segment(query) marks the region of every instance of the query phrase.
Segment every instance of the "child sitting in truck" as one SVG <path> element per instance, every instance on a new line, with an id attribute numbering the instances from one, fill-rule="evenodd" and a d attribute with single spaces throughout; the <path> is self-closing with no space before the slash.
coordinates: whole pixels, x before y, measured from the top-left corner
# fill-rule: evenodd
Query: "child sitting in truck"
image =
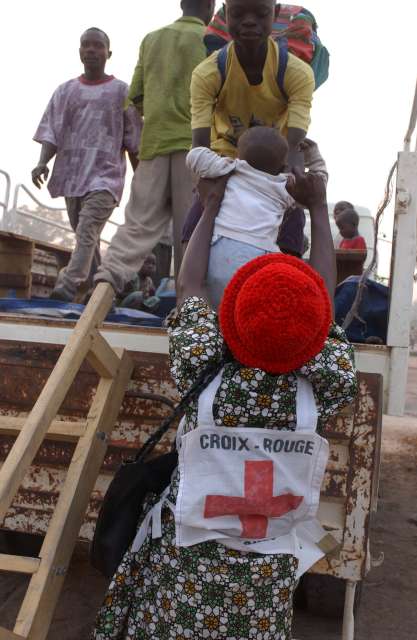
<path id="1" fill-rule="evenodd" d="M 242 266 L 254 258 L 265 254 L 279 251 L 277 244 L 278 233 L 285 211 L 289 217 L 296 203 L 286 189 L 287 182 L 292 183 L 295 179 L 293 175 L 284 174 L 288 153 L 288 142 L 275 128 L 259 126 L 247 130 L 239 139 L 237 147 L 237 159 L 222 157 L 205 147 L 194 148 L 187 156 L 187 165 L 200 178 L 212 179 L 231 174 L 214 228 L 207 277 L 207 289 L 212 306 L 217 309 L 225 288 L 236 271 Z M 314 168 L 327 182 L 327 171 L 320 155 L 320 162 L 314 163 Z M 315 148 L 315 155 L 319 155 L 317 147 L 313 142 L 309 141 L 310 146 Z"/>
<path id="2" fill-rule="evenodd" d="M 339 249 L 346 250 L 358 250 L 367 251 L 365 239 L 360 235 L 358 230 L 359 224 L 359 214 L 353 209 L 345 209 L 336 217 L 336 223 L 342 238 L 338 246 Z"/>
<path id="3" fill-rule="evenodd" d="M 155 286 L 153 278 L 156 272 L 156 256 L 152 253 L 145 258 L 142 267 L 135 278 L 127 284 L 121 298 L 119 306 L 138 310 L 155 311 L 159 304 L 159 300 L 155 295 Z"/>

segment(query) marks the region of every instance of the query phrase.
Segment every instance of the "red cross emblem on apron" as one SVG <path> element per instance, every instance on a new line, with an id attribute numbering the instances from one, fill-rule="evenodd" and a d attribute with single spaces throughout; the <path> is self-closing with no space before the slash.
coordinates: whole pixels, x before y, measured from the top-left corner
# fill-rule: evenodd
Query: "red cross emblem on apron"
<path id="1" fill-rule="evenodd" d="M 298 508 L 304 497 L 287 494 L 273 496 L 274 465 L 272 461 L 245 461 L 244 482 L 244 497 L 217 495 L 208 495 L 205 501 L 204 518 L 210 518 L 228 515 L 237 515 L 242 523 L 241 537 L 258 539 L 267 537 L 268 518 L 279 517 Z"/>

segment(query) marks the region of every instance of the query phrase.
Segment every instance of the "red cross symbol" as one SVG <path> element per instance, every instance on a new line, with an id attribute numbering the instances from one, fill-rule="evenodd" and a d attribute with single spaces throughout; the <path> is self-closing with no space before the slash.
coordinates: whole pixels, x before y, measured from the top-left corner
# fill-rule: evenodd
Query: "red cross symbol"
<path id="1" fill-rule="evenodd" d="M 287 493 L 279 496 L 273 496 L 273 461 L 245 461 L 244 486 L 244 497 L 240 497 L 217 495 L 207 495 L 205 503 L 204 518 L 210 518 L 228 515 L 237 515 L 242 523 L 242 530 L 241 537 L 258 539 L 267 537 L 268 517 L 279 517 L 297 508 L 304 498 Z"/>

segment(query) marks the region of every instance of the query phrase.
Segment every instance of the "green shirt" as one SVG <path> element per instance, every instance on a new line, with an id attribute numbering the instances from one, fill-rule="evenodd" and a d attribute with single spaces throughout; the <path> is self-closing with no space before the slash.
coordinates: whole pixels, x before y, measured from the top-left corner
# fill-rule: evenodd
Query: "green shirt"
<path id="1" fill-rule="evenodd" d="M 144 122 L 139 153 L 139 159 L 145 160 L 179 151 L 188 151 L 191 145 L 190 84 L 193 69 L 205 59 L 207 54 L 203 39 L 205 32 L 205 25 L 200 19 L 192 17 L 182 17 L 174 23 L 147 35 L 141 43 L 138 60 L 129 91 L 128 100 L 135 105 L 144 117 Z"/>

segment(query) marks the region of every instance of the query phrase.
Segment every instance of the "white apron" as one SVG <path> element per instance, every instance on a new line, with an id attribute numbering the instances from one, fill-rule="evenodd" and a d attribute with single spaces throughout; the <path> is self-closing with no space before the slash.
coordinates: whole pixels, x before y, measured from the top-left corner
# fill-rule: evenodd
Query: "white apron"
<path id="1" fill-rule="evenodd" d="M 215 426 L 212 413 L 214 399 L 222 377 L 222 371 L 200 395 L 198 405 L 198 427 L 186 434 L 182 434 L 183 420 L 180 425 L 177 440 L 180 480 L 176 506 L 166 500 L 170 487 L 165 490 L 160 500 L 146 516 L 131 548 L 135 553 L 145 540 L 152 521 L 152 538 L 161 537 L 161 509 L 167 505 L 175 515 L 176 545 L 187 547 L 210 540 L 215 540 L 227 547 L 246 552 L 255 552 L 263 554 L 292 554 L 299 559 L 298 578 L 324 555 L 317 544 L 327 535 L 316 519 L 322 481 L 328 457 L 328 443 L 316 433 L 317 411 L 311 384 L 301 377 L 297 377 L 297 425 L 295 431 L 287 431 L 245 427 L 230 428 Z"/>

